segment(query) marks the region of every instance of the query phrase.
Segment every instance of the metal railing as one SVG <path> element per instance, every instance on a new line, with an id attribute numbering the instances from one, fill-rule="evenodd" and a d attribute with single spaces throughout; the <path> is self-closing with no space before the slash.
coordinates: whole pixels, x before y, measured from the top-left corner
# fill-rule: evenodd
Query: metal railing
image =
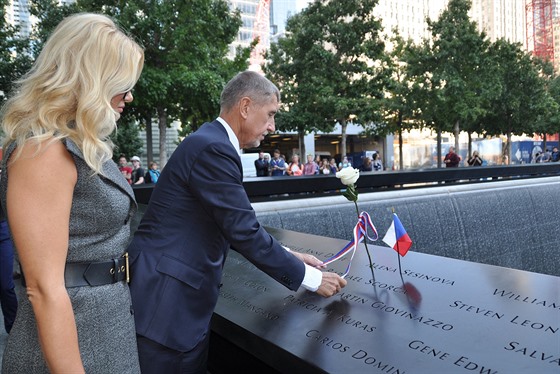
<path id="1" fill-rule="evenodd" d="M 388 190 L 437 186 L 447 183 L 463 184 L 472 183 L 490 183 L 497 180 L 547 177 L 560 175 L 560 163 L 544 163 L 542 164 L 478 167 L 468 167 L 437 169 L 437 168 L 401 171 L 362 172 L 357 183 L 358 191 L 366 192 L 384 191 Z M 288 176 L 276 177 L 261 177 L 245 178 L 243 183 L 248 196 L 252 202 L 305 198 L 334 194 L 344 187 L 338 178 L 333 175 L 317 175 L 293 177 Z M 148 204 L 154 185 L 133 186 L 138 203 Z"/>

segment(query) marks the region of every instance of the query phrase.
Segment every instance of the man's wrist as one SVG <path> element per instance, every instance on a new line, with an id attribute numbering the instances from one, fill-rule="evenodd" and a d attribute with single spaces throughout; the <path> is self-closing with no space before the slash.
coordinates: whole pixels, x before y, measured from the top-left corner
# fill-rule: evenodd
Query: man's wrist
<path id="1" fill-rule="evenodd" d="M 303 280 L 301 286 L 307 290 L 314 292 L 318 290 L 322 282 L 322 272 L 319 270 L 304 263 L 305 267 L 305 275 Z"/>

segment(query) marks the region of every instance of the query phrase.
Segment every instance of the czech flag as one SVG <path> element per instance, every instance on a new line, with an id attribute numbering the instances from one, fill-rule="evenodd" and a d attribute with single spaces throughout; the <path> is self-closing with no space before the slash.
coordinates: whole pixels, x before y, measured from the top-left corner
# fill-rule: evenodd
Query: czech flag
<path id="1" fill-rule="evenodd" d="M 412 240 L 411 240 L 398 217 L 396 213 L 393 213 L 393 221 L 386 234 L 382 240 L 388 245 L 397 251 L 401 256 L 405 256 L 412 244 Z"/>

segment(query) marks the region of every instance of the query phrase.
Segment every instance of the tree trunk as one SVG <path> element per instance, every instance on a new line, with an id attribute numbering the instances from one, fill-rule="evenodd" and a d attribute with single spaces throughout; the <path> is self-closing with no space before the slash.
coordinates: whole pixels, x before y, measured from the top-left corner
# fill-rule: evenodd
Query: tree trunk
<path id="1" fill-rule="evenodd" d="M 399 170 L 403 170 L 404 169 L 403 150 L 403 142 L 402 131 L 402 127 L 399 126 L 398 130 L 399 150 Z"/>
<path id="2" fill-rule="evenodd" d="M 399 170 L 404 170 L 403 149 L 402 125 L 402 120 L 403 116 L 401 111 L 399 111 L 398 119 L 397 124 L 398 128 L 399 146 Z"/>
<path id="3" fill-rule="evenodd" d="M 305 151 L 306 152 L 305 146 L 305 142 L 304 139 L 305 135 L 303 130 L 302 130 L 298 131 L 299 150 L 300 154 L 300 161 L 301 163 L 305 163 L 306 161 Z"/>
<path id="4" fill-rule="evenodd" d="M 152 125 L 152 121 L 151 116 L 152 115 L 146 114 L 144 118 L 145 123 L 146 141 L 146 146 L 148 165 L 149 167 L 149 162 L 154 161 L 153 154 L 153 142 Z"/>
<path id="5" fill-rule="evenodd" d="M 470 130 L 468 133 L 468 147 L 467 160 L 472 154 L 472 133 Z"/>
<path id="6" fill-rule="evenodd" d="M 454 127 L 454 134 L 455 140 L 454 138 L 455 149 L 455 153 L 459 154 L 459 142 L 460 126 L 460 122 L 457 120 Z"/>
<path id="7" fill-rule="evenodd" d="M 441 160 L 442 154 L 442 133 L 441 128 L 438 127 L 437 130 L 437 167 L 440 168 L 442 167 L 442 158 Z"/>
<path id="8" fill-rule="evenodd" d="M 544 133 L 543 134 L 543 152 L 545 152 L 547 148 L 547 136 L 546 132 Z"/>
<path id="9" fill-rule="evenodd" d="M 512 135 L 511 131 L 508 131 L 507 134 L 507 140 L 504 159 L 502 163 L 506 165 L 508 165 L 510 164 L 511 156 L 511 148 Z"/>
<path id="10" fill-rule="evenodd" d="M 167 161 L 166 142 L 167 123 L 167 119 L 166 112 L 164 108 L 157 108 L 158 116 L 159 138 L 160 163 L 160 168 L 164 167 Z"/>
<path id="11" fill-rule="evenodd" d="M 346 137 L 347 124 L 346 119 L 342 119 L 340 122 L 341 126 L 341 159 L 342 159 L 347 155 L 346 144 Z"/>

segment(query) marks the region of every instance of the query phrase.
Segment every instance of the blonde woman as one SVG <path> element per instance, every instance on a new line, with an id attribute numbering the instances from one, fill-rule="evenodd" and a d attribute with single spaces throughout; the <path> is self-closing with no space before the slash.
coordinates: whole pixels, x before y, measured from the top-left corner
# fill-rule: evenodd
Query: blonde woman
<path id="1" fill-rule="evenodd" d="M 48 40 L 30 72 L 20 81 L 17 92 L 3 108 L 3 127 L 6 139 L 0 195 L 8 220 L 23 276 L 22 283 L 16 286 L 20 305 L 3 357 L 3 373 L 138 373 L 139 369 L 130 294 L 126 280 L 128 276 L 126 259 L 123 255 L 129 239 L 129 219 L 137 211 L 131 188 L 112 160 L 112 144 L 108 139 L 126 105 L 133 100 L 131 90 L 140 76 L 143 65 L 143 50 L 107 17 L 93 14 L 79 14 L 68 17 L 60 23 Z"/>

